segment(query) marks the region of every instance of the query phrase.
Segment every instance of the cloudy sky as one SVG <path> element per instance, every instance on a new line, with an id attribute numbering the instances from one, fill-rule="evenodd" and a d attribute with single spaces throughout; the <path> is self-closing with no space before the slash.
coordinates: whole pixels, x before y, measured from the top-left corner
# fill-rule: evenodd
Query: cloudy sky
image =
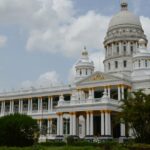
<path id="1" fill-rule="evenodd" d="M 107 30 L 107 27 L 111 17 L 119 11 L 120 0 L 0 0 L 0 90 L 9 90 L 13 88 L 26 88 L 32 86 L 49 86 L 67 83 L 70 78 L 71 70 L 72 67 L 80 56 L 81 51 L 85 45 L 90 52 L 90 58 L 94 60 L 96 66 L 96 70 L 103 70 L 102 62 L 104 57 L 103 39 Z M 143 27 L 149 39 L 150 39 L 150 12 L 149 8 L 150 4 L 150 0 L 139 0 L 129 0 L 129 9 L 140 16 Z"/>

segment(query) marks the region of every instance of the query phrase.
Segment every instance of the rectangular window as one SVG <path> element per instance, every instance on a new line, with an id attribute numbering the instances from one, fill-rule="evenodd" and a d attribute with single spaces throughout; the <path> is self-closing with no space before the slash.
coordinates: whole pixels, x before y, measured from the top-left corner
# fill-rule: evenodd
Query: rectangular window
<path id="1" fill-rule="evenodd" d="M 119 46 L 117 46 L 117 54 L 119 54 Z"/>
<path id="2" fill-rule="evenodd" d="M 115 68 L 118 68 L 118 61 L 115 61 Z"/>
<path id="3" fill-rule="evenodd" d="M 127 63 L 126 59 L 123 63 L 125 69 L 127 67 Z"/>
<path id="4" fill-rule="evenodd" d="M 149 66 L 148 65 L 147 60 L 145 60 L 145 67 Z"/>
<path id="5" fill-rule="evenodd" d="M 126 54 L 126 46 L 123 46 L 124 54 L 125 56 Z"/>
<path id="6" fill-rule="evenodd" d="M 108 68 L 110 71 L 111 67 L 110 63 L 108 63 L 108 64 Z"/>
<path id="7" fill-rule="evenodd" d="M 131 45 L 130 50 L 131 50 L 131 54 L 133 54 L 133 45 Z"/>

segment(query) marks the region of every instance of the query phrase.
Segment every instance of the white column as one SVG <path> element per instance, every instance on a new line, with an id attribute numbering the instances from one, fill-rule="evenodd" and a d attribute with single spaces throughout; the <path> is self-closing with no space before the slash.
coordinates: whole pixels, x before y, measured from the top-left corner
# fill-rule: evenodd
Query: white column
<path id="1" fill-rule="evenodd" d="M 87 112 L 86 115 L 86 135 L 89 135 L 89 120 L 90 122 L 89 118 L 90 120 L 89 113 L 90 112 Z"/>
<path id="2" fill-rule="evenodd" d="M 21 100 L 19 98 L 18 102 L 19 108 L 18 106 L 18 111 L 20 114 L 21 106 Z"/>
<path id="3" fill-rule="evenodd" d="M 112 47 L 111 47 L 113 55 L 114 57 L 115 53 L 114 48 L 114 44 L 112 42 Z"/>
<path id="4" fill-rule="evenodd" d="M 94 100 L 94 89 L 93 87 L 91 91 L 92 97 Z"/>
<path id="5" fill-rule="evenodd" d="M 48 112 L 51 112 L 51 97 L 48 97 Z"/>
<path id="6" fill-rule="evenodd" d="M 14 113 L 14 100 L 12 100 L 12 113 Z"/>
<path id="7" fill-rule="evenodd" d="M 119 42 L 119 48 L 120 56 L 122 53 L 122 44 L 123 43 Z"/>
<path id="8" fill-rule="evenodd" d="M 121 90 L 119 84 L 118 86 L 118 99 L 120 102 L 121 98 Z"/>
<path id="9" fill-rule="evenodd" d="M 23 109 L 23 100 L 22 99 L 18 101 L 20 101 L 20 113 L 22 113 Z"/>
<path id="10" fill-rule="evenodd" d="M 105 113 L 105 135 L 111 135 L 111 124 L 110 113 L 111 112 L 107 111 Z"/>
<path id="11" fill-rule="evenodd" d="M 90 135 L 93 135 L 93 112 L 91 112 L 90 115 Z"/>
<path id="12" fill-rule="evenodd" d="M 111 112 L 109 110 L 108 115 L 108 130 L 109 128 L 108 133 L 110 136 L 111 134 Z"/>
<path id="13" fill-rule="evenodd" d="M 61 113 L 60 118 L 60 135 L 63 135 L 63 115 Z"/>
<path id="14" fill-rule="evenodd" d="M 4 110 L 5 112 L 4 105 L 4 101 L 2 101 L 1 106 L 1 114 L 4 115 Z"/>
<path id="15" fill-rule="evenodd" d="M 52 119 L 48 118 L 47 123 L 47 134 L 50 134 L 50 120 Z"/>
<path id="16" fill-rule="evenodd" d="M 38 99 L 38 112 L 42 112 L 43 108 L 42 110 L 42 98 L 40 96 Z"/>
<path id="17" fill-rule="evenodd" d="M 10 99 L 10 101 L 9 112 L 9 113 L 13 112 L 11 111 L 12 109 L 12 103 Z"/>
<path id="18" fill-rule="evenodd" d="M 53 97 L 51 97 L 51 112 L 53 112 Z"/>
<path id="19" fill-rule="evenodd" d="M 122 84 L 121 89 L 121 94 L 122 92 L 121 96 L 122 94 L 122 99 L 124 99 L 124 86 Z"/>
<path id="20" fill-rule="evenodd" d="M 73 119 L 73 135 L 76 135 L 76 114 L 74 112 L 72 117 Z"/>
<path id="21" fill-rule="evenodd" d="M 121 137 L 125 137 L 125 124 L 123 123 L 120 124 L 121 133 Z"/>
<path id="22" fill-rule="evenodd" d="M 28 102 L 28 113 L 30 113 L 30 112 L 31 108 L 30 110 L 31 106 L 31 99 L 29 97 Z"/>
<path id="23" fill-rule="evenodd" d="M 104 92 L 107 93 L 107 89 L 108 88 L 104 87 Z"/>
<path id="24" fill-rule="evenodd" d="M 39 126 L 41 132 L 42 126 L 42 120 L 40 118 L 39 122 Z"/>
<path id="25" fill-rule="evenodd" d="M 30 100 L 30 113 L 32 113 L 32 97 Z"/>
<path id="26" fill-rule="evenodd" d="M 70 135 L 73 135 L 73 122 L 72 113 L 70 113 Z"/>
<path id="27" fill-rule="evenodd" d="M 105 128 L 105 126 L 104 113 L 105 112 L 101 111 L 101 136 L 104 136 L 105 134 L 104 126 Z"/>
<path id="28" fill-rule="evenodd" d="M 110 88 L 112 87 L 108 86 L 108 96 L 110 99 Z"/>
<path id="29" fill-rule="evenodd" d="M 58 114 L 57 119 L 57 136 L 60 135 L 60 116 Z"/>
<path id="30" fill-rule="evenodd" d="M 129 54 L 131 54 L 130 48 L 130 44 L 131 45 L 129 41 L 128 40 L 127 47 L 127 54 L 131 55 Z"/>

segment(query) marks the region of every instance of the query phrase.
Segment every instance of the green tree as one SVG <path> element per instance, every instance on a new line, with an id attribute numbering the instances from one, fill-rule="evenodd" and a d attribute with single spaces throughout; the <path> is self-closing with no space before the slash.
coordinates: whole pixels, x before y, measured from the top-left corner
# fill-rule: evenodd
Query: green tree
<path id="1" fill-rule="evenodd" d="M 144 143 L 150 143 L 150 95 L 146 95 L 142 90 L 139 90 L 139 91 L 131 93 L 128 97 L 127 99 L 122 101 L 123 103 L 121 107 L 122 109 L 121 116 L 127 124 L 130 124 L 130 126 L 134 132 L 134 134 L 136 138 L 137 142 Z"/>
<path id="2" fill-rule="evenodd" d="M 39 135 L 39 129 L 36 120 L 33 119 L 29 116 L 21 114 L 12 114 L 0 118 L 0 145 L 3 146 L 19 146 L 23 147 L 24 146 L 28 146 L 32 145 L 36 142 L 37 142 Z"/>

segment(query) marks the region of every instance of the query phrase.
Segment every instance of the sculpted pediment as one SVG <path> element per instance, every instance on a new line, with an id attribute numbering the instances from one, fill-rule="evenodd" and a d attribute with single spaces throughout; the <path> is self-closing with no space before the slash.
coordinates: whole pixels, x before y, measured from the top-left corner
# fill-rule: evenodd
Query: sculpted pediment
<path id="1" fill-rule="evenodd" d="M 121 80 L 119 78 L 106 74 L 102 72 L 96 72 L 90 76 L 83 79 L 77 82 L 77 84 L 81 84 L 95 82 L 102 82 L 107 81 L 110 80 L 108 81 L 113 80 L 119 80 L 117 79 Z"/>

